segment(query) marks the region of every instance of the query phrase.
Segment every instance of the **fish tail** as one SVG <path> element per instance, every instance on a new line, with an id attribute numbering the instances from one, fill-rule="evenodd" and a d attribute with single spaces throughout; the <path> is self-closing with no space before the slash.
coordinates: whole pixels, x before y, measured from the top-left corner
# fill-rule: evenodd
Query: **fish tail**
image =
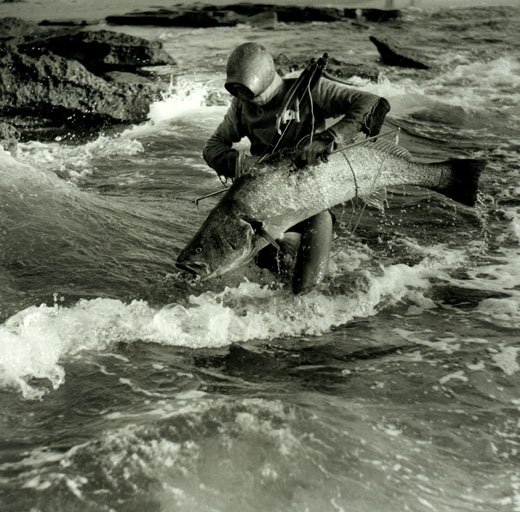
<path id="1" fill-rule="evenodd" d="M 480 175 L 487 163 L 485 160 L 471 159 L 450 159 L 438 165 L 448 166 L 451 171 L 450 180 L 448 185 L 438 189 L 440 193 L 456 201 L 469 206 L 474 206 L 476 202 L 479 184 Z"/>

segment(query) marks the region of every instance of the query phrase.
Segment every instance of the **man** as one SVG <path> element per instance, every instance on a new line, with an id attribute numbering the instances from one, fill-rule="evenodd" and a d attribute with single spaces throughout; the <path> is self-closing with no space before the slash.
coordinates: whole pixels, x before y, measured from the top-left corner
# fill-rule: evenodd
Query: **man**
<path id="1" fill-rule="evenodd" d="M 304 94 L 310 95 L 296 114 L 296 118 L 283 128 L 283 137 L 279 136 L 276 129 L 278 117 L 287 94 L 296 79 L 282 79 L 276 71 L 272 57 L 264 47 L 256 43 L 245 43 L 238 46 L 230 55 L 227 63 L 225 87 L 234 97 L 224 119 L 207 142 L 203 152 L 204 160 L 221 176 L 232 179 L 238 177 L 252 165 L 252 159 L 231 146 L 246 136 L 251 142 L 250 152 L 255 161 L 276 149 L 295 148 L 301 151 L 300 158 L 302 165 L 317 165 L 334 147 L 344 145 L 362 132 L 369 136 L 377 134 L 390 107 L 385 98 L 352 89 L 327 78 L 320 78 L 312 89 L 304 90 Z M 333 228 L 332 214 L 326 210 L 291 229 L 301 234 L 293 273 L 292 286 L 294 293 L 308 290 L 321 280 L 327 272 Z M 336 123 L 326 129 L 326 120 L 342 116 Z"/>

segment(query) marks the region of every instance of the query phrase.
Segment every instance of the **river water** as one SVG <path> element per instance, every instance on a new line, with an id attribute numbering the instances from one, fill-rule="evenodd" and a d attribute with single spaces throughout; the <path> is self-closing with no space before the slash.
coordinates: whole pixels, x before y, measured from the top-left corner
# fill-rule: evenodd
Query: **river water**
<path id="1" fill-rule="evenodd" d="M 275 31 L 245 26 L 205 30 L 126 27 L 116 29 L 161 41 L 179 64 L 163 72 L 172 75 L 171 91 L 151 106 L 148 123 L 105 133 L 90 142 L 22 142 L 16 158 L 0 150 L 0 508 L 2 512 L 35 511 L 356 511 L 520 511 L 520 76 L 519 7 L 433 10 L 408 9 L 402 22 L 362 28 L 345 23 L 279 26 Z M 295 298 L 283 284 L 252 266 L 211 283 L 193 283 L 174 267 L 175 258 L 216 202 L 208 199 L 196 208 L 190 200 L 222 186 L 200 157 L 202 147 L 224 114 L 229 98 L 222 89 L 226 55 L 238 42 L 259 41 L 271 50 L 309 58 L 327 51 L 336 58 L 375 61 L 379 58 L 367 35 L 388 35 L 405 46 L 419 49 L 436 64 L 435 72 L 382 67 L 378 83 L 354 78 L 354 86 L 386 96 L 392 106 L 388 127 L 401 126 L 400 142 L 418 158 L 471 157 L 488 159 L 476 208 L 466 208 L 439 196 L 414 189 L 388 191 L 386 209 L 348 205 L 338 208 L 331 275 L 318 289 Z"/>

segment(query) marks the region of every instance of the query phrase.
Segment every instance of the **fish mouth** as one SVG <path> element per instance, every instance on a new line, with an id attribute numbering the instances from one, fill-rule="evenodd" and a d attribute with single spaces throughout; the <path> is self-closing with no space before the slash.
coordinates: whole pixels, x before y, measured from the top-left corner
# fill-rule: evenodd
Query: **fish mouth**
<path id="1" fill-rule="evenodd" d="M 175 266 L 179 269 L 190 273 L 192 276 L 197 277 L 202 281 L 209 280 L 213 278 L 219 277 L 244 265 L 252 260 L 257 251 L 252 247 L 246 251 L 231 263 L 219 266 L 213 270 L 208 263 L 195 261 L 176 261 Z"/>
<path id="2" fill-rule="evenodd" d="M 177 261 L 175 265 L 179 269 L 188 272 L 194 276 L 201 276 L 205 274 L 209 274 L 209 269 L 207 265 L 203 263 L 193 262 L 181 262 Z"/>

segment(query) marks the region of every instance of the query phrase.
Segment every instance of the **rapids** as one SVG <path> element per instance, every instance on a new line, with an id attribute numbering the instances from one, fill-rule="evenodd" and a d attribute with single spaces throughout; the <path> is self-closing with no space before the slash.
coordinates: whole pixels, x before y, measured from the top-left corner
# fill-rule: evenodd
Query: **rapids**
<path id="1" fill-rule="evenodd" d="M 402 127 L 400 142 L 420 159 L 468 156 L 489 160 L 476 209 L 467 208 L 417 189 L 389 190 L 385 209 L 347 205 L 338 209 L 331 276 L 316 291 L 297 297 L 268 273 L 251 267 L 211 283 L 192 282 L 174 267 L 175 257 L 215 204 L 212 198 L 195 207 L 191 200 L 222 186 L 200 157 L 203 145 L 224 114 L 229 99 L 222 87 L 226 54 L 246 39 L 261 42 L 273 51 L 312 56 L 325 51 L 339 58 L 378 59 L 365 28 L 347 29 L 340 23 L 301 26 L 282 25 L 275 31 L 249 27 L 211 29 L 117 28 L 143 37 L 160 39 L 177 61 L 169 93 L 150 107 L 149 120 L 141 125 L 106 132 L 90 142 L 23 142 L 16 157 L 0 150 L 0 509 L 4 512 L 35 511 L 287 511 L 520 511 L 520 114 L 519 7 L 407 10 L 401 26 L 378 26 L 406 46 L 421 47 L 439 67 L 434 73 L 384 67 L 377 83 L 356 78 L 353 85 L 387 97 L 392 106 L 388 125 Z"/>

